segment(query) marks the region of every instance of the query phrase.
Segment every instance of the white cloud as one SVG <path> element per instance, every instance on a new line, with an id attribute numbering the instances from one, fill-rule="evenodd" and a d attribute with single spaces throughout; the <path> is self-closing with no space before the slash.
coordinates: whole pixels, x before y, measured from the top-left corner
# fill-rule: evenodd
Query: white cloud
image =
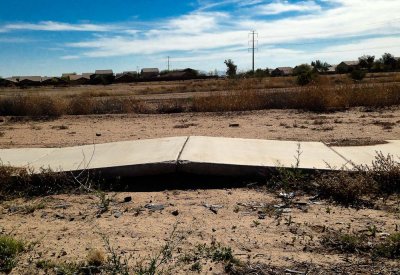
<path id="1" fill-rule="evenodd" d="M 64 60 L 69 60 L 78 59 L 81 57 L 78 55 L 67 55 L 59 57 Z"/>
<path id="2" fill-rule="evenodd" d="M 88 24 L 72 24 L 59 22 L 49 21 L 43 21 L 35 24 L 33 23 L 19 23 L 7 24 L 0 27 L 0 31 L 4 32 L 11 31 L 19 30 L 40 31 L 74 31 L 95 32 L 104 32 L 111 31 L 117 29 L 115 26 L 102 25 Z"/>
<path id="3" fill-rule="evenodd" d="M 257 7 L 256 6 L 256 11 L 258 14 L 269 15 L 274 15 L 286 12 L 303 12 L 320 11 L 321 9 L 322 8 L 313 1 L 306 1 L 294 3 L 289 3 L 291 2 L 279 0 L 265 5 L 261 5 Z"/>

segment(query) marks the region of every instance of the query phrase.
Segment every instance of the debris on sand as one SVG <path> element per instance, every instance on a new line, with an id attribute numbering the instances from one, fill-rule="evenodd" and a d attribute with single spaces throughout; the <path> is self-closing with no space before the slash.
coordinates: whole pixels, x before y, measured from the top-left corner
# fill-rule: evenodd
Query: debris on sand
<path id="1" fill-rule="evenodd" d="M 164 210 L 165 206 L 162 204 L 146 204 L 144 207 L 149 210 L 152 211 L 160 211 Z"/>
<path id="2" fill-rule="evenodd" d="M 217 214 L 219 209 L 223 208 L 224 207 L 220 205 L 216 205 L 204 204 L 204 207 L 208 208 L 211 211 L 215 214 Z"/>

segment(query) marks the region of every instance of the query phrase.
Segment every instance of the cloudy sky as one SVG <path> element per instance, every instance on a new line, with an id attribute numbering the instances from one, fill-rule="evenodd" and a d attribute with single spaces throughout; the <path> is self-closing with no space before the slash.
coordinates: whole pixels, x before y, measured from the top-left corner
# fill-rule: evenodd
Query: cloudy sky
<path id="1" fill-rule="evenodd" d="M 387 51 L 400 57 L 400 0 L 197 0 L 115 0 L 111 1 L 99 0 L 62 1 L 48 0 L 0 0 L 0 76 L 23 75 L 59 75 L 63 72 L 90 72 L 96 69 L 112 69 L 116 72 L 146 67 L 167 68 L 167 56 L 171 56 L 171 68 L 190 67 L 206 71 L 224 70 L 224 59 L 232 58 L 241 70 L 251 69 L 251 55 L 248 49 L 249 31 L 254 30 L 258 33 L 258 50 L 256 54 L 256 67 L 261 68 L 294 65 L 318 59 L 334 64 L 344 60 L 352 60 L 364 54 L 380 56 Z"/>

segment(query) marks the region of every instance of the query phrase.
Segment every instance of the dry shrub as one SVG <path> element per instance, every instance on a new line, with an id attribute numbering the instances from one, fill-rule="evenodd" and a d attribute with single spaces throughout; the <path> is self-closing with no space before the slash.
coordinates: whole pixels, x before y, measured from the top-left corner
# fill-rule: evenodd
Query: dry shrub
<path id="1" fill-rule="evenodd" d="M 94 110 L 94 100 L 90 97 L 86 96 L 83 94 L 75 97 L 70 100 L 68 106 L 67 114 L 74 115 L 84 115 L 93 114 Z"/>
<path id="2" fill-rule="evenodd" d="M 105 261 L 106 263 L 106 258 L 104 252 L 94 249 L 95 250 L 90 250 L 87 256 L 87 262 L 89 266 L 93 266 L 98 267 L 104 265 Z"/>
<path id="3" fill-rule="evenodd" d="M 375 159 L 372 163 L 372 168 L 365 168 L 376 183 L 381 193 L 389 194 L 398 193 L 400 192 L 400 162 L 394 159 L 393 155 L 389 155 L 385 156 L 381 152 L 377 152 Z"/>
<path id="4" fill-rule="evenodd" d="M 335 172 L 321 175 L 316 181 L 318 185 L 318 187 L 321 197 L 334 200 L 339 203 L 346 205 L 352 205 L 357 204 L 361 202 L 363 198 L 376 192 L 376 187 L 375 183 L 369 176 L 364 173 L 358 173 L 354 172 L 352 173 L 344 171 Z"/>
<path id="5" fill-rule="evenodd" d="M 25 96 L 18 95 L 12 97 L 2 98 L 0 101 L 0 115 L 21 116 L 58 116 L 62 115 L 65 111 L 66 106 L 65 102 L 62 98 L 55 96 L 39 96 L 41 95 Z"/>
<path id="6" fill-rule="evenodd" d="M 156 113 L 164 114 L 175 113 L 181 113 L 186 111 L 187 109 L 187 102 L 184 100 L 173 100 L 171 101 L 167 101 L 159 102 L 157 105 L 156 109 Z"/>
<path id="7" fill-rule="evenodd" d="M 258 92 L 252 91 L 241 91 L 239 92 L 234 92 L 227 95 L 213 95 L 205 97 L 197 97 L 193 98 L 191 111 L 198 112 L 214 112 L 235 111 L 258 110 L 264 108 L 266 103 L 266 96 Z"/>
<path id="8" fill-rule="evenodd" d="M 61 172 L 57 173 L 49 169 L 42 169 L 37 173 L 33 173 L 32 170 L 24 168 L 16 168 L 1 164 L 0 167 L 0 198 L 26 197 L 39 196 L 44 196 L 73 190 L 80 187 L 77 181 L 75 181 L 69 174 Z"/>

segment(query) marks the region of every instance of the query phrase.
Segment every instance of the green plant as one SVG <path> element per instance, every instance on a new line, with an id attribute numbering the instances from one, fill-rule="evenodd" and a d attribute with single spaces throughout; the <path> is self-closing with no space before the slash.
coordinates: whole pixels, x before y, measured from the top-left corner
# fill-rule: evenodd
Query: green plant
<path id="1" fill-rule="evenodd" d="M 224 62 L 227 67 L 227 69 L 226 74 L 230 77 L 232 78 L 236 76 L 237 69 L 237 65 L 235 65 L 233 61 L 230 59 L 226 60 Z"/>
<path id="2" fill-rule="evenodd" d="M 200 262 L 195 262 L 190 268 L 191 271 L 200 273 L 202 269 L 202 266 Z"/>
<path id="3" fill-rule="evenodd" d="M 350 73 L 351 78 L 354 80 L 360 81 L 365 78 L 366 74 L 366 70 L 356 69 L 354 70 Z"/>
<path id="4" fill-rule="evenodd" d="M 369 249 L 368 245 L 366 244 L 365 237 L 361 235 L 344 234 L 337 232 L 331 232 L 326 235 L 322 237 L 321 242 L 323 245 L 331 248 L 338 251 L 348 253 L 353 253 L 357 252 L 366 251 Z"/>
<path id="5" fill-rule="evenodd" d="M 25 250 L 25 246 L 24 242 L 15 239 L 9 236 L 4 235 L 0 235 L 0 271 L 5 272 L 10 272 L 16 265 L 17 261 L 16 259 L 19 253 L 23 252 Z"/>
<path id="6" fill-rule="evenodd" d="M 376 246 L 373 250 L 373 254 L 376 256 L 388 258 L 393 259 L 400 259 L 400 233 L 396 233 L 391 235 L 384 241 L 384 242 Z"/>

